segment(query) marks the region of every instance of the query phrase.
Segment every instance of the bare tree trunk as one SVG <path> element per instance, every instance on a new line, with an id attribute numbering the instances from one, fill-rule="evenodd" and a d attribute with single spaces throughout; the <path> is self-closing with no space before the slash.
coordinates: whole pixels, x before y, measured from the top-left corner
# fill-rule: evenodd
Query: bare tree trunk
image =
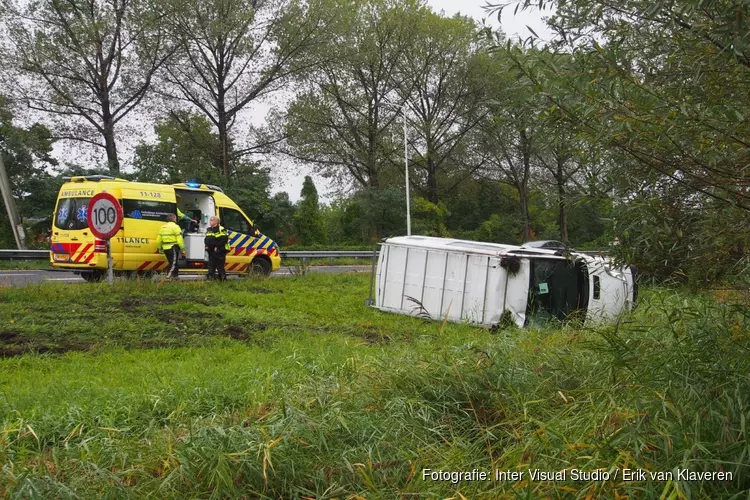
<path id="1" fill-rule="evenodd" d="M 556 181 L 558 193 L 558 199 L 559 217 L 558 221 L 561 240 L 567 247 L 569 244 L 567 213 L 567 202 L 564 184 L 563 165 L 564 161 L 560 158 L 557 159 L 557 166 Z"/>
<path id="2" fill-rule="evenodd" d="M 439 201 L 438 190 L 437 173 L 434 169 L 430 167 L 428 171 L 427 180 L 427 200 L 436 205 Z"/>
<path id="3" fill-rule="evenodd" d="M 221 150 L 220 153 L 221 169 L 225 179 L 229 179 L 229 166 L 228 123 L 228 119 L 225 106 L 225 92 L 223 87 L 220 83 L 218 91 L 217 108 L 218 127 L 220 146 Z"/>
<path id="4" fill-rule="evenodd" d="M 108 167 L 111 174 L 120 174 L 120 169 L 117 152 L 114 132 L 114 128 L 112 124 L 109 124 L 104 126 L 104 134 L 106 153 L 107 153 Z"/>
<path id="5" fill-rule="evenodd" d="M 101 95 L 101 102 L 103 127 L 102 127 L 109 172 L 114 175 L 120 174 L 114 130 L 114 118 L 111 112 L 109 94 L 106 88 L 106 80 L 104 80 L 104 89 Z"/>
<path id="6" fill-rule="evenodd" d="M 531 228 L 529 208 L 528 191 L 528 186 L 530 175 L 531 143 L 527 136 L 525 130 L 521 130 L 520 135 L 522 152 L 523 166 L 523 173 L 521 183 L 521 188 L 519 192 L 523 222 L 524 226 L 523 231 L 524 242 L 531 240 Z"/>
<path id="7" fill-rule="evenodd" d="M 521 213 L 523 226 L 522 237 L 522 243 L 524 243 L 531 240 L 531 231 L 528 199 L 527 186 L 519 186 L 519 199 L 521 207 Z"/>

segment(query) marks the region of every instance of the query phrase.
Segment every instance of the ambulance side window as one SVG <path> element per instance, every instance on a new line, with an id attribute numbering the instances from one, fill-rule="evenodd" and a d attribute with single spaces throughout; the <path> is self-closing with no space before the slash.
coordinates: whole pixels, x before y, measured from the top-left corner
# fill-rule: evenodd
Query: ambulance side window
<path id="1" fill-rule="evenodd" d="M 175 203 L 136 199 L 123 199 L 123 210 L 125 218 L 166 222 L 169 214 L 176 214 Z"/>
<path id="2" fill-rule="evenodd" d="M 225 229 L 244 234 L 251 235 L 251 226 L 245 217 L 237 210 L 226 208 L 222 208 L 220 217 L 221 219 L 221 224 Z"/>

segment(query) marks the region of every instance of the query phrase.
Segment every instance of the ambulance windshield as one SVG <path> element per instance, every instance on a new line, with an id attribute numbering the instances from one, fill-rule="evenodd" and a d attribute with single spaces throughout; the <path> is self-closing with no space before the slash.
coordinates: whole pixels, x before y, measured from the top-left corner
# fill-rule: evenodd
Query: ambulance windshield
<path id="1" fill-rule="evenodd" d="M 58 203 L 55 215 L 55 227 L 66 230 L 79 230 L 88 228 L 87 221 L 89 198 L 61 198 Z"/>

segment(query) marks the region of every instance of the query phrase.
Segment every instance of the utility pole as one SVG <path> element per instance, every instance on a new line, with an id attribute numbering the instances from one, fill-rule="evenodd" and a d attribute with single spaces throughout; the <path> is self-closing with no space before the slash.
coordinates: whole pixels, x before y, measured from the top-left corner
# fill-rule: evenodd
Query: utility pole
<path id="1" fill-rule="evenodd" d="M 2 153 L 0 153 L 0 190 L 5 205 L 9 220 L 17 246 L 19 250 L 25 250 L 25 234 L 22 225 L 12 193 L 10 184 L 2 157 Z"/>

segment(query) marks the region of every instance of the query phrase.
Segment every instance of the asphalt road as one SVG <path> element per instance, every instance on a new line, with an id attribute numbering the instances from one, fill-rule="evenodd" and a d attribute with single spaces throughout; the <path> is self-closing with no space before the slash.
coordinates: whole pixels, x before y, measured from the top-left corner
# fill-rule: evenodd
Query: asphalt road
<path id="1" fill-rule="evenodd" d="M 0 273 L 0 286 L 19 286 L 52 282 L 79 283 L 86 283 L 83 279 L 71 272 L 56 271 L 48 270 L 2 270 Z M 362 272 L 369 273 L 371 270 L 371 266 L 358 266 L 350 265 L 348 266 L 309 266 L 306 272 L 343 273 Z M 282 267 L 279 271 L 272 273 L 271 276 L 289 276 L 297 273 L 296 269 L 284 268 Z M 186 281 L 206 279 L 201 275 L 184 275 L 179 278 Z M 155 275 L 153 279 L 156 280 L 164 279 L 165 275 Z M 236 276 L 230 276 L 230 278 L 236 278 Z"/>

